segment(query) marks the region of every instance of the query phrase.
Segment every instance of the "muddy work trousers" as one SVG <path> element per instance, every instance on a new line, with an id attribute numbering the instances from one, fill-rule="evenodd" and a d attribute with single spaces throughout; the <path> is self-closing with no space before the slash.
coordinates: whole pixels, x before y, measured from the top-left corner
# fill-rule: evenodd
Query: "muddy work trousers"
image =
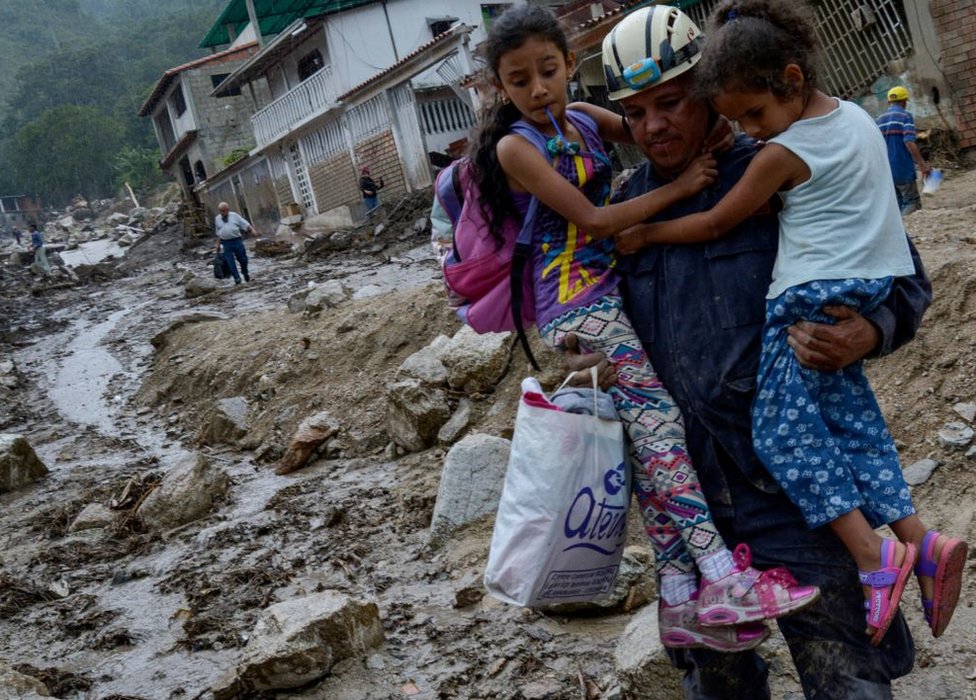
<path id="1" fill-rule="evenodd" d="M 727 482 L 734 513 L 732 517 L 716 517 L 716 524 L 730 547 L 746 541 L 751 549 L 753 566 L 761 570 L 784 565 L 802 584 L 820 586 L 821 598 L 813 606 L 776 621 L 788 644 L 805 697 L 820 700 L 892 700 L 891 681 L 912 671 L 916 649 L 902 613 L 898 612 L 880 646 L 872 647 L 865 631 L 864 595 L 858 580 L 856 565 L 839 539 L 826 527 L 808 529 L 799 510 L 779 490 L 765 491 L 752 484 L 718 444 L 715 450 Z M 768 663 L 755 651 L 723 654 L 705 649 L 673 650 L 667 650 L 674 664 L 684 671 L 685 700 L 769 700 Z"/>

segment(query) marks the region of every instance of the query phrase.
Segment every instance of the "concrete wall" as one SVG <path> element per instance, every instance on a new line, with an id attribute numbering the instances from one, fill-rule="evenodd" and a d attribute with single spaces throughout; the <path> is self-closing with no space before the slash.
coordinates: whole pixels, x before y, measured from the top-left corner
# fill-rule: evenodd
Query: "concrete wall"
<path id="1" fill-rule="evenodd" d="M 428 18 L 454 17 L 465 23 L 477 27 L 471 34 L 472 46 L 486 38 L 480 0 L 393 0 L 384 3 L 375 3 L 331 16 L 328 20 L 326 33 L 333 73 L 338 78 L 340 94 L 364 81 L 431 40 L 433 36 L 427 22 Z M 414 79 L 414 84 L 419 87 L 442 85 L 444 81 L 431 69 Z M 523 0 L 514 0 L 513 5 L 525 4 Z"/>
<path id="2" fill-rule="evenodd" d="M 254 147 L 254 139 L 249 120 L 253 110 L 246 88 L 241 95 L 219 98 L 209 96 L 213 89 L 212 76 L 231 72 L 239 62 L 208 65 L 182 73 L 181 79 L 192 99 L 196 116 L 196 127 L 199 131 L 198 138 L 208 174 L 216 173 L 225 167 L 225 159 L 236 149 L 249 149 Z M 255 85 L 256 90 L 265 90 L 262 83 Z"/>
<path id="3" fill-rule="evenodd" d="M 963 150 L 976 148 L 976 4 L 971 0 L 933 0 L 928 4 L 941 48 L 941 69 L 951 89 L 953 108 L 959 145 Z"/>

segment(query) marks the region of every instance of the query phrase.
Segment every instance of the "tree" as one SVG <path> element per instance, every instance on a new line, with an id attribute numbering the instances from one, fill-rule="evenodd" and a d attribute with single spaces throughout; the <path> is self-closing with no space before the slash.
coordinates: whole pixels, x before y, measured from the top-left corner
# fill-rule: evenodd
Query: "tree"
<path id="1" fill-rule="evenodd" d="M 127 183 L 135 190 L 143 190 L 164 182 L 168 177 L 158 166 L 159 151 L 157 147 L 145 148 L 124 147 L 115 157 L 113 163 L 120 185 Z"/>
<path id="2" fill-rule="evenodd" d="M 15 86 L 11 96 L 6 128 L 15 131 L 28 123 L 39 114 L 61 105 L 100 105 L 107 109 L 124 93 L 127 85 L 125 66 L 116 61 L 109 51 L 100 46 L 86 46 L 48 55 L 42 59 L 25 65 L 17 72 Z"/>
<path id="3" fill-rule="evenodd" d="M 88 198 L 111 195 L 114 191 L 116 175 L 112 161 L 121 147 L 119 123 L 92 106 L 63 105 L 49 110 L 16 132 L 5 149 L 9 166 L 22 189 L 28 189 L 48 201 L 64 201 L 79 193 Z"/>

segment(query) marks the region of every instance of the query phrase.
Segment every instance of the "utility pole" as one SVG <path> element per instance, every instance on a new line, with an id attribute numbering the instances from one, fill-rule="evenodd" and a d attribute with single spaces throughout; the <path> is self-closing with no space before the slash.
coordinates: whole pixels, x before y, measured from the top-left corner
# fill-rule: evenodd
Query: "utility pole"
<path id="1" fill-rule="evenodd" d="M 245 0 L 248 14 L 249 20 L 254 31 L 257 42 L 259 47 L 263 46 L 263 40 L 260 26 L 255 9 L 253 0 Z"/>
<path id="2" fill-rule="evenodd" d="M 397 49 L 396 44 L 387 8 L 387 0 L 382 0 L 382 4 L 383 10 L 394 55 L 395 62 L 398 62 L 400 58 Z"/>

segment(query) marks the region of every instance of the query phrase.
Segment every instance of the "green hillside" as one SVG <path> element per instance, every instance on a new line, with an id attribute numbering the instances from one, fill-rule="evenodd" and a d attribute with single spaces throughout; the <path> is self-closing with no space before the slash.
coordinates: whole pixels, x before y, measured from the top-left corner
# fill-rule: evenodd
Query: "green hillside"
<path id="1" fill-rule="evenodd" d="M 135 116 L 136 109 L 161 74 L 169 68 L 206 54 L 197 46 L 227 0 L 1 0 L 0 11 L 0 191 L 41 195 L 51 205 L 80 192 L 90 197 L 111 194 L 122 179 L 144 185 L 159 177 L 152 172 L 155 144 L 148 122 Z M 112 130 L 111 134 L 93 138 L 91 128 Z M 42 160 L 63 155 L 63 166 Z M 52 168 L 57 172 L 40 175 L 39 170 Z M 78 172 L 78 165 L 83 162 L 88 172 Z"/>

